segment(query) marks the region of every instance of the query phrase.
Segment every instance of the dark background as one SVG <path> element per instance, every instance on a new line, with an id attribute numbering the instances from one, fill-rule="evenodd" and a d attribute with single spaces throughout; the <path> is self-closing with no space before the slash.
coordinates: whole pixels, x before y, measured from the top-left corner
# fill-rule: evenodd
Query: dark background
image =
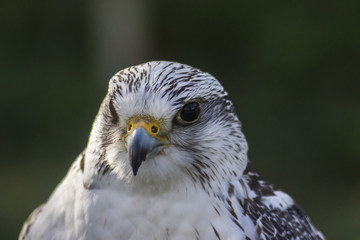
<path id="1" fill-rule="evenodd" d="M 45 201 L 62 178 L 75 158 L 86 145 L 92 122 L 102 99 L 106 95 L 108 78 L 122 68 L 152 60 L 170 60 L 185 63 L 211 73 L 223 83 L 235 105 L 250 147 L 249 156 L 263 177 L 292 195 L 310 216 L 314 224 L 330 239 L 357 239 L 360 233 L 360 66 L 360 1 L 220 1 L 183 1 L 177 0 L 93 1 L 32 1 L 19 0 L 0 3 L 0 110 L 0 227 L 1 239 L 16 239 L 22 224 L 33 209 Z"/>

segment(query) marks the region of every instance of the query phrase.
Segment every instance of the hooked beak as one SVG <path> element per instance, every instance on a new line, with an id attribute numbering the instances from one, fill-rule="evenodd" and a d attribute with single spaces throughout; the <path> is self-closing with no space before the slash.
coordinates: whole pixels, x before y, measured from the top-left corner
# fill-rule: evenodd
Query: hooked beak
<path id="1" fill-rule="evenodd" d="M 127 135 L 125 139 L 126 145 L 128 149 L 130 162 L 133 172 L 134 176 L 136 176 L 139 168 L 142 162 L 156 155 L 159 151 L 163 145 L 161 141 L 153 136 L 150 136 L 143 126 L 139 127 L 134 127 L 134 129 Z"/>

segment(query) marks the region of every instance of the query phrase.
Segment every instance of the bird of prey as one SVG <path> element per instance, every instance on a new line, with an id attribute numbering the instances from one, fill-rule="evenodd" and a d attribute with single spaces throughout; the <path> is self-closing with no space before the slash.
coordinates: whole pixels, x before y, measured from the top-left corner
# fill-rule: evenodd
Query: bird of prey
<path id="1" fill-rule="evenodd" d="M 110 79 L 108 90 L 93 124 L 87 146 L 71 166 L 66 176 L 56 188 L 46 203 L 37 208 L 24 223 L 19 239 L 107 239 L 134 240 L 139 239 L 162 240 L 213 240 L 286 239 L 324 239 L 323 235 L 314 227 L 309 218 L 290 196 L 263 180 L 252 166 L 247 157 L 248 146 L 232 103 L 222 85 L 211 75 L 189 66 L 173 62 L 155 61 L 124 69 Z"/>

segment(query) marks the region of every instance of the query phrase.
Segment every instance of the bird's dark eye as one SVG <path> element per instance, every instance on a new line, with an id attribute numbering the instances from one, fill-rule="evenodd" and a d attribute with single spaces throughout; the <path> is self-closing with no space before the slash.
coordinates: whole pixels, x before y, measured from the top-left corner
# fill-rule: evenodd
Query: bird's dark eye
<path id="1" fill-rule="evenodd" d="M 178 122 L 184 124 L 188 124 L 196 122 L 199 118 L 200 112 L 201 111 L 199 102 L 194 101 L 186 104 L 184 106 L 178 113 L 176 118 Z"/>

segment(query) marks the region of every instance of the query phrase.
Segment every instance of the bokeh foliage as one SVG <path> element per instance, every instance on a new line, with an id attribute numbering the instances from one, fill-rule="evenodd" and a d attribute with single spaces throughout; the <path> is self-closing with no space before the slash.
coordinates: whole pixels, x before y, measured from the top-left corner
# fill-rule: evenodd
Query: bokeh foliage
<path id="1" fill-rule="evenodd" d="M 360 232 L 360 175 L 360 30 L 360 1 L 193 1 L 137 0 L 129 11 L 129 21 L 114 21 L 99 27 L 105 28 L 124 39 L 137 29 L 146 29 L 145 39 L 138 39 L 139 43 L 131 45 L 130 52 L 144 49 L 135 55 L 124 56 L 123 41 L 107 46 L 109 52 L 116 48 L 114 57 L 109 60 L 105 53 L 102 67 L 95 52 L 104 49 L 97 44 L 102 35 L 94 30 L 99 19 L 94 1 L 17 1 L 0 2 L 0 105 L 1 109 L 0 128 L 0 227 L 2 239 L 15 239 L 25 219 L 36 206 L 45 201 L 58 182 L 62 179 L 71 163 L 85 146 L 92 122 L 107 87 L 107 81 L 116 71 L 131 65 L 158 59 L 178 61 L 197 67 L 216 76 L 230 93 L 250 146 L 249 157 L 261 174 L 294 197 L 311 217 L 315 225 L 324 232 L 328 239 L 356 239 Z M 147 16 L 136 22 L 131 21 L 131 17 L 140 7 Z M 113 11 L 105 14 L 114 14 L 122 3 L 108 2 Z M 126 31 L 120 31 L 124 25 L 129 26 Z"/>

